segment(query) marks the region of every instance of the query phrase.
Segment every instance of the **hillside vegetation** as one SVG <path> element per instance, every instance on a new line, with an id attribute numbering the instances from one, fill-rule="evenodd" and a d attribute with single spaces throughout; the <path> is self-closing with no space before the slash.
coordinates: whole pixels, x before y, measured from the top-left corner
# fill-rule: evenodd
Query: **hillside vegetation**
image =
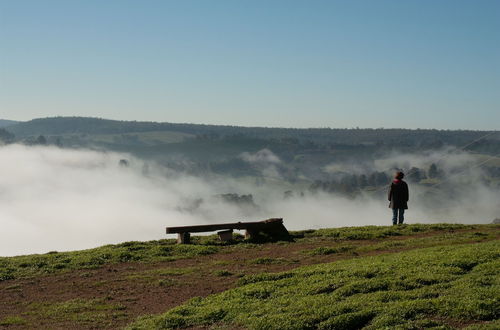
<path id="1" fill-rule="evenodd" d="M 351 145 L 362 143 L 391 143 L 395 142 L 406 145 L 416 145 L 423 142 L 431 145 L 437 142 L 453 145 L 466 143 L 485 135 L 486 131 L 461 130 L 409 129 L 357 129 L 308 128 L 304 129 L 292 128 L 260 127 L 248 127 L 224 125 L 212 125 L 181 123 L 126 121 L 111 120 L 98 118 L 82 117 L 53 117 L 51 118 L 40 118 L 18 123 L 5 121 L 5 125 L 9 124 L 9 130 L 19 136 L 40 135 L 83 134 L 118 134 L 136 132 L 168 131 L 203 136 L 211 139 L 223 136 L 244 136 L 252 138 L 275 139 L 285 138 L 289 139 L 308 140 L 317 143 L 328 143 L 332 142 Z"/>
<path id="2" fill-rule="evenodd" d="M 0 127 L 2 127 L 11 126 L 17 124 L 18 122 L 10 120 L 8 120 L 0 119 Z"/>
<path id="3" fill-rule="evenodd" d="M 92 269 L 103 265 L 124 262 L 152 262 L 171 261 L 179 259 L 193 258 L 197 256 L 213 254 L 219 251 L 224 246 L 228 249 L 252 248 L 251 243 L 244 241 L 242 235 L 235 235 L 235 240 L 228 245 L 219 241 L 215 236 L 196 236 L 192 238 L 192 245 L 179 245 L 172 239 L 144 242 L 129 242 L 113 245 L 108 245 L 97 248 L 79 251 L 65 252 L 52 251 L 45 254 L 40 254 L 12 257 L 0 257 L 0 281 L 79 269 Z M 391 227 L 379 226 L 350 227 L 314 230 L 292 233 L 299 240 L 310 239 L 331 239 L 338 243 L 347 241 L 378 240 L 393 236 L 413 235 L 437 231 L 451 231 L 478 228 L 496 228 L 496 225 L 483 225 L 477 226 L 454 224 L 440 224 L 426 225 L 414 224 L 416 225 Z M 444 239 L 462 240 L 477 239 L 476 234 L 456 235 L 434 238 L 434 242 L 425 242 L 428 238 L 424 238 L 424 244 L 435 244 Z M 412 245 L 418 242 L 413 239 L 387 246 L 403 246 L 407 244 Z M 310 253 L 328 254 L 330 251 L 320 248 Z M 347 249 L 344 245 L 342 249 L 351 251 L 368 248 L 351 246 Z M 381 247 L 376 244 L 370 244 L 369 249 L 377 249 Z M 492 234 L 484 234 L 483 238 Z"/>
<path id="4" fill-rule="evenodd" d="M 360 258 L 302 268 L 293 271 L 274 274 L 262 274 L 243 279 L 240 287 L 205 299 L 197 298 L 160 316 L 142 319 L 128 328 L 133 329 L 173 328 L 202 325 L 225 324 L 254 329 L 376 329 L 388 327 L 415 328 L 443 326 L 494 321 L 500 316 L 500 279 L 498 275 L 500 267 L 500 245 L 495 241 L 471 245 L 461 245 L 417 250 L 388 255 Z M 488 323 L 492 328 L 500 326 L 498 322 L 492 323 Z"/>
<path id="5" fill-rule="evenodd" d="M 492 329 L 498 327 L 500 287 L 499 279 L 500 225 L 458 225 L 444 224 L 424 225 L 417 224 L 393 227 L 375 226 L 311 230 L 292 233 L 293 242 L 252 243 L 235 234 L 233 243 L 221 243 L 213 236 L 193 238 L 194 245 L 178 245 L 171 239 L 147 242 L 131 242 L 74 252 L 51 252 L 47 254 L 0 258 L 0 326 L 18 329 L 42 328 L 87 329 L 93 328 L 108 329 L 124 328 L 137 329 L 203 328 L 207 327 L 253 329 L 368 329 L 391 328 L 418 329 L 430 327 L 449 329 L 466 327 Z"/>
<path id="6" fill-rule="evenodd" d="M 219 175 L 253 179 L 259 182 L 278 178 L 290 185 L 295 185 L 292 190 L 298 190 L 308 186 L 310 191 L 340 194 L 352 196 L 358 193 L 386 185 L 395 168 L 402 169 L 412 183 L 420 183 L 427 186 L 449 180 L 452 173 L 464 173 L 476 164 L 482 163 L 480 180 L 471 177 L 473 181 L 485 182 L 496 189 L 500 174 L 498 154 L 500 150 L 500 133 L 496 131 L 437 130 L 423 129 L 341 129 L 321 128 L 301 129 L 165 123 L 151 122 L 121 121 L 80 117 L 56 117 L 35 119 L 9 125 L 0 134 L 0 141 L 7 143 L 21 143 L 27 145 L 49 145 L 61 148 L 92 149 L 112 151 L 129 154 L 148 162 L 152 161 L 180 172 L 198 176 Z M 441 160 L 459 154 L 463 156 L 451 170 L 446 164 L 436 162 L 436 157 Z M 404 159 L 390 161 L 387 166 L 379 167 L 378 162 L 386 163 L 388 159 L 405 153 Z M 431 170 L 431 165 L 438 166 Z"/>
<path id="7" fill-rule="evenodd" d="M 335 156 L 370 155 L 379 152 L 386 152 L 396 149 L 408 152 L 439 149 L 448 146 L 461 147 L 467 144 L 467 149 L 478 153 L 495 154 L 500 151 L 500 137 L 497 131 L 414 129 L 354 128 L 350 129 L 338 128 L 299 128 L 249 127 L 222 125 L 211 125 L 180 123 L 122 121 L 83 117 L 55 117 L 34 119 L 24 122 L 4 122 L 4 126 L 21 141 L 33 144 L 40 135 L 45 136 L 49 143 L 69 147 L 97 147 L 120 151 L 126 151 L 142 156 L 155 157 L 164 152 L 181 152 L 190 157 L 195 157 L 197 153 L 186 151 L 175 144 L 194 149 L 199 152 L 208 147 L 217 152 L 217 156 L 234 157 L 234 151 L 256 151 L 267 147 L 274 151 L 283 150 L 281 156 L 292 160 L 292 155 L 303 154 L 319 157 L 317 151 L 322 153 L 335 151 Z"/>

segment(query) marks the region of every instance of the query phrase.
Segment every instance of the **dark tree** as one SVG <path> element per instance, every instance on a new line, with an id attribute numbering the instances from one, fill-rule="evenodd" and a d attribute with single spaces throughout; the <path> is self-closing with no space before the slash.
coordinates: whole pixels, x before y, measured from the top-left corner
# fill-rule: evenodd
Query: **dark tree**
<path id="1" fill-rule="evenodd" d="M 431 178 L 437 178 L 439 176 L 439 172 L 436 164 L 434 163 L 432 163 L 429 168 L 428 171 L 428 177 Z"/>
<path id="2" fill-rule="evenodd" d="M 366 187 L 367 185 L 368 187 L 368 180 L 366 176 L 366 175 L 363 174 L 358 177 L 358 185 L 361 189 Z"/>
<path id="3" fill-rule="evenodd" d="M 13 142 L 14 138 L 15 138 L 14 134 L 13 134 L 8 131 L 4 129 L 0 129 L 0 142 L 6 143 L 10 143 Z"/>
<path id="4" fill-rule="evenodd" d="M 54 140 L 54 144 L 58 147 L 62 148 L 63 146 L 62 140 L 61 137 L 56 137 L 55 142 Z"/>
<path id="5" fill-rule="evenodd" d="M 377 176 L 376 172 L 374 172 L 370 174 L 368 180 L 368 184 L 373 187 L 377 186 Z"/>
<path id="6" fill-rule="evenodd" d="M 421 181 L 424 177 L 423 173 L 422 172 L 419 168 L 415 167 L 412 167 L 408 172 L 407 177 L 409 181 L 417 183 Z"/>
<path id="7" fill-rule="evenodd" d="M 47 145 L 47 138 L 46 140 L 45 136 L 41 135 L 36 139 L 35 144 L 40 145 Z"/>
<path id="8" fill-rule="evenodd" d="M 380 186 L 388 184 L 389 180 L 389 178 L 387 174 L 383 172 L 378 172 L 377 175 L 377 185 Z"/>

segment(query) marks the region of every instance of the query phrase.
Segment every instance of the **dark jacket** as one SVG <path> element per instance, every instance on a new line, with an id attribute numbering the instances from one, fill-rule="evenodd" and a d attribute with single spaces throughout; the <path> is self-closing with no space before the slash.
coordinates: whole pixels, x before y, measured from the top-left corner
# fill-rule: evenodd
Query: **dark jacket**
<path id="1" fill-rule="evenodd" d="M 396 209 L 408 209 L 407 203 L 409 199 L 409 194 L 408 187 L 407 183 L 401 180 L 394 180 L 391 184 L 388 194 L 388 199 L 390 202 L 389 208 Z"/>

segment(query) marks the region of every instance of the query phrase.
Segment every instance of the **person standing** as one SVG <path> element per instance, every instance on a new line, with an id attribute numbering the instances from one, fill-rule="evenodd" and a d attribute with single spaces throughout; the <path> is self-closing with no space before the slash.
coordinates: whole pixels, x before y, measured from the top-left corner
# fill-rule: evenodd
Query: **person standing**
<path id="1" fill-rule="evenodd" d="M 398 171 L 395 175 L 390 187 L 388 194 L 388 200 L 390 201 L 389 208 L 392 208 L 393 212 L 393 216 L 392 220 L 394 225 L 403 224 L 404 220 L 404 215 L 405 211 L 408 207 L 407 203 L 409 199 L 409 193 L 408 186 L 406 182 L 402 180 L 404 177 L 404 172 Z"/>

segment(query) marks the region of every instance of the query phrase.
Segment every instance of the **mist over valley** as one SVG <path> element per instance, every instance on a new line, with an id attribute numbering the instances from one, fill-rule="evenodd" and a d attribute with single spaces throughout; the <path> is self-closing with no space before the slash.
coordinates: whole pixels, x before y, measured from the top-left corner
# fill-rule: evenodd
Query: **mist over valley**
<path id="1" fill-rule="evenodd" d="M 121 122 L 89 118 L 59 118 L 40 119 L 7 125 L 2 132 L 4 145 L 0 147 L 0 168 L 3 174 L 0 180 L 0 255 L 12 255 L 81 249 L 125 241 L 162 239 L 166 226 L 260 220 L 275 217 L 284 218 L 288 230 L 299 230 L 316 228 L 389 224 L 390 215 L 387 198 L 387 189 L 395 170 L 405 171 L 410 188 L 410 208 L 407 214 L 407 223 L 490 223 L 500 216 L 500 157 L 500 138 L 496 132 L 376 129 L 290 129 L 131 122 Z"/>

